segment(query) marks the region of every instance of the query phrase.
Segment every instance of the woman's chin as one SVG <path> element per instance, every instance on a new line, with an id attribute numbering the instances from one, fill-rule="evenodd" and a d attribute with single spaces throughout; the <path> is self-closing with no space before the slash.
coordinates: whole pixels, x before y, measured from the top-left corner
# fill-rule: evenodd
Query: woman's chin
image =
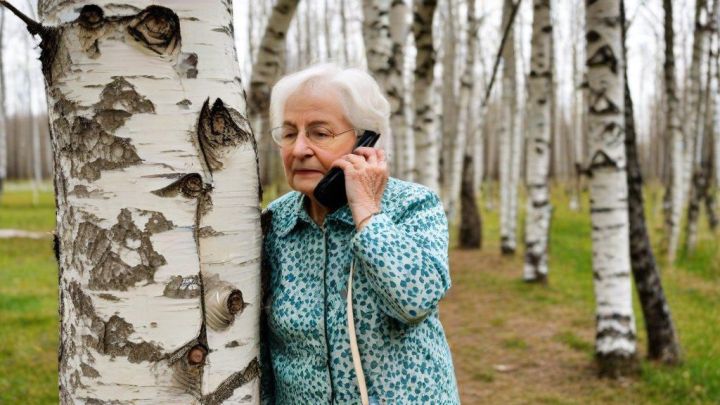
<path id="1" fill-rule="evenodd" d="M 308 195 L 312 194 L 317 185 L 322 178 L 322 176 L 319 172 L 318 175 L 311 175 L 313 176 L 304 175 L 300 176 L 294 175 L 292 187 L 293 189 L 302 193 Z"/>

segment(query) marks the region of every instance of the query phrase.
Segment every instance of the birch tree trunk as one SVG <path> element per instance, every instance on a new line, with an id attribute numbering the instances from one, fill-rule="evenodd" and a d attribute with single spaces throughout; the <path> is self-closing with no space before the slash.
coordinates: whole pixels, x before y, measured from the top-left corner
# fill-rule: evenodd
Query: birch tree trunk
<path id="1" fill-rule="evenodd" d="M 700 212 L 700 206 L 708 194 L 709 190 L 711 170 L 710 166 L 711 152 L 711 144 L 708 142 L 712 124 L 711 115 L 712 106 L 711 101 L 715 95 L 711 95 L 713 64 L 711 46 L 703 46 L 703 53 L 707 59 L 705 85 L 700 94 L 697 111 L 697 132 L 692 134 L 694 138 L 694 149 L 692 153 L 692 169 L 690 189 L 690 199 L 688 207 L 686 226 L 686 252 L 693 253 L 697 243 L 697 231 Z M 703 45 L 711 45 L 715 38 L 716 32 L 716 24 L 715 19 L 719 10 L 720 1 L 714 1 L 713 9 L 705 25 Z"/>
<path id="2" fill-rule="evenodd" d="M 254 129 L 259 133 L 260 155 L 265 157 L 265 164 L 261 169 L 261 179 L 264 184 L 271 184 L 281 173 L 276 169 L 279 163 L 277 154 L 274 149 L 269 126 L 269 102 L 271 89 L 284 72 L 284 59 L 286 35 L 300 0 L 279 0 L 274 5 L 258 50 L 256 60 L 252 68 L 249 96 L 249 114 L 253 123 L 258 122 L 258 127 Z M 298 24 L 298 35 L 301 30 L 300 24 Z"/>
<path id="3" fill-rule="evenodd" d="M 408 8 L 404 0 L 393 0 L 391 6 L 389 15 L 391 44 L 388 81 L 386 91 L 391 108 L 391 124 L 394 153 L 395 158 L 391 162 L 395 176 L 413 182 L 413 172 L 415 157 L 415 150 L 414 139 L 407 125 L 405 109 L 407 105 L 405 95 L 406 89 L 404 72 L 405 52 L 408 30 L 407 18 L 408 14 Z"/>
<path id="4" fill-rule="evenodd" d="M 445 36 L 443 40 L 445 52 L 443 60 L 443 168 L 442 197 L 446 215 L 451 223 L 455 223 L 458 206 L 464 161 L 464 152 L 467 147 L 467 116 L 472 90 L 473 65 L 468 66 L 471 61 L 470 57 L 466 55 L 460 81 L 459 91 L 456 90 L 457 78 L 456 69 L 457 53 L 457 26 L 454 1 L 447 1 L 447 22 L 445 26 Z"/>
<path id="5" fill-rule="evenodd" d="M 525 253 L 524 280 L 532 282 L 546 282 L 548 273 L 547 256 L 549 234 L 552 211 L 548 181 L 550 162 L 551 122 L 551 102 L 553 88 L 552 67 L 553 58 L 552 49 L 552 27 L 550 23 L 550 0 L 534 0 L 531 51 L 531 67 L 529 78 L 528 108 L 529 112 L 530 141 L 527 146 L 527 177 L 526 181 L 528 193 L 526 210 Z"/>
<path id="6" fill-rule="evenodd" d="M 4 60 L 3 56 L 4 48 L 4 36 L 5 10 L 0 7 L 0 196 L 2 196 L 7 175 L 7 142 L 6 119 L 6 109 L 5 96 L 6 92 L 4 76 Z"/>
<path id="7" fill-rule="evenodd" d="M 513 210 L 513 182 L 515 177 L 513 166 L 516 142 L 515 114 L 517 113 L 516 64 L 514 46 L 514 27 L 510 27 L 505 45 L 502 51 L 503 67 L 502 90 L 502 117 L 499 122 L 497 134 L 500 148 L 499 155 L 500 217 L 501 250 L 503 254 L 514 254 L 516 247 L 516 214 Z M 513 5 L 512 0 L 504 0 L 503 7 L 502 27 L 506 27 L 510 22 L 510 16 Z"/>
<path id="8" fill-rule="evenodd" d="M 692 58 L 689 71 L 689 88 L 684 113 L 687 118 L 686 123 L 687 132 L 685 134 L 683 170 L 683 196 L 689 196 L 692 190 L 692 175 L 696 159 L 696 147 L 700 122 L 701 94 L 702 83 L 701 82 L 701 70 L 705 53 L 705 31 L 707 23 L 707 19 L 706 0 L 697 0 L 695 12 L 695 26 L 692 51 Z"/>
<path id="9" fill-rule="evenodd" d="M 482 142 L 476 122 L 482 122 L 482 118 L 485 112 L 485 106 L 481 105 L 479 110 L 474 109 L 476 104 L 472 102 L 472 96 L 476 91 L 474 76 L 475 70 L 475 57 L 478 53 L 478 43 L 477 39 L 478 23 L 475 13 L 475 0 L 467 0 L 467 54 L 464 71 L 460 79 L 460 105 L 462 109 L 460 120 L 458 124 L 458 135 L 461 131 L 466 135 L 465 146 L 460 152 L 462 160 L 460 191 L 460 247 L 468 249 L 479 249 L 482 245 L 482 218 L 478 209 L 475 193 L 477 189 L 475 185 L 475 164 L 482 164 L 482 160 L 477 152 L 476 142 Z"/>
<path id="10" fill-rule="evenodd" d="M 397 93 L 397 83 L 393 84 L 393 80 L 400 82 L 400 88 L 402 88 L 402 72 L 398 70 L 401 66 L 396 68 L 391 65 L 397 61 L 393 59 L 389 17 L 390 5 L 390 0 L 369 0 L 363 2 L 363 20 L 362 31 L 368 69 L 377 80 L 386 95 L 393 94 L 392 100 L 399 106 L 398 97 L 402 97 L 402 93 Z M 384 148 L 388 153 L 388 160 L 392 163 L 395 159 L 393 144 L 394 138 L 389 132 L 383 136 L 377 146 Z"/>
<path id="11" fill-rule="evenodd" d="M 598 362 L 600 375 L 614 377 L 635 372 L 637 367 L 635 321 L 633 312 L 630 273 L 628 198 L 625 149 L 624 90 L 624 62 L 622 46 L 622 29 L 620 17 L 620 0 L 586 0 L 586 26 L 588 80 L 590 99 L 588 115 L 589 177 L 593 248 L 593 272 L 597 307 L 596 358 Z"/>
<path id="12" fill-rule="evenodd" d="M 665 296 L 658 267 L 647 230 L 644 211 L 643 182 L 638 153 L 633 110 L 633 104 L 627 79 L 627 69 L 625 65 L 623 73 L 624 78 L 625 124 L 626 130 L 625 144 L 627 156 L 627 175 L 630 235 L 630 250 L 632 271 L 643 313 L 648 341 L 648 358 L 671 365 L 678 364 L 681 360 L 680 349 L 667 300 Z M 624 2 L 621 2 L 622 27 L 626 26 Z M 623 31 L 623 57 L 626 53 L 624 42 L 626 31 Z"/>
<path id="13" fill-rule="evenodd" d="M 45 0 L 38 5 L 44 26 L 30 26 L 29 31 L 40 34 L 53 144 L 57 214 L 56 244 L 59 266 L 61 331 L 59 361 L 60 403 L 259 403 L 258 325 L 260 306 L 260 259 L 261 241 L 257 155 L 254 139 L 244 113 L 246 106 L 234 44 L 231 4 L 223 0 L 199 3 L 171 0 L 145 7 L 146 2 L 103 0 L 83 6 L 77 1 Z"/>
<path id="14" fill-rule="evenodd" d="M 667 251 L 671 263 L 675 260 L 679 241 L 680 229 L 680 219 L 684 201 L 684 188 L 683 184 L 684 174 L 683 134 L 678 114 L 679 102 L 677 91 L 675 67 L 674 44 L 673 11 L 672 0 L 663 0 L 665 14 L 664 23 L 665 52 L 664 71 L 664 77 L 666 97 L 666 137 L 669 143 L 671 159 L 671 179 L 670 186 L 667 191 L 670 195 L 669 201 L 670 205 L 666 219 Z"/>
<path id="15" fill-rule="evenodd" d="M 433 73 L 435 63 L 432 26 L 437 0 L 415 0 L 414 18 L 412 27 L 417 51 L 416 55 L 415 78 L 413 96 L 415 111 L 413 130 L 415 137 L 417 179 L 414 180 L 425 185 L 439 193 L 439 150 L 435 106 L 435 96 L 433 90 Z"/>

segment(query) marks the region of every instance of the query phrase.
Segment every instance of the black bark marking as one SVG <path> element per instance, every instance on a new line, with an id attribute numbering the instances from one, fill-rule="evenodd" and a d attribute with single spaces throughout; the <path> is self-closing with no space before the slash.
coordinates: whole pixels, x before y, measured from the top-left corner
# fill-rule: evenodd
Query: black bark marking
<path id="1" fill-rule="evenodd" d="M 202 226 L 198 231 L 198 236 L 202 238 L 209 237 L 221 236 L 225 234 L 223 232 L 219 232 L 215 230 L 210 226 Z"/>
<path id="2" fill-rule="evenodd" d="M 99 352 L 113 357 L 118 356 L 127 357 L 129 362 L 138 363 L 145 361 L 152 362 L 160 361 L 163 357 L 161 348 L 153 343 L 128 339 L 134 331 L 133 326 L 122 318 L 116 315 L 111 316 L 107 321 L 103 321 L 96 313 L 92 300 L 83 290 L 78 282 L 74 281 L 69 283 L 68 290 L 71 300 L 79 318 L 84 319 L 91 333 L 82 336 L 83 343 Z"/>
<path id="3" fill-rule="evenodd" d="M 196 78 L 198 74 L 197 63 L 198 65 L 198 55 L 195 53 L 182 53 L 177 64 L 175 65 L 175 69 L 180 76 L 181 77 L 192 78 Z"/>
<path id="4" fill-rule="evenodd" d="M 246 119 L 239 113 L 225 106 L 221 99 L 218 98 L 209 108 L 209 99 L 206 100 L 201 110 L 198 125 L 198 135 L 201 150 L 208 166 L 211 171 L 217 171 L 223 168 L 223 158 L 228 149 L 239 146 L 248 142 L 253 142 L 254 146 L 254 139 L 249 130 L 249 126 Z"/>
<path id="5" fill-rule="evenodd" d="M 184 99 L 176 103 L 180 108 L 184 109 L 188 109 L 189 107 L 192 103 L 191 101 L 187 99 Z"/>
<path id="6" fill-rule="evenodd" d="M 236 389 L 260 376 L 260 367 L 257 358 L 255 358 L 241 371 L 234 373 L 221 383 L 215 391 L 203 397 L 201 403 L 205 405 L 214 405 L 223 403 L 226 399 L 230 398 L 235 390 Z"/>
<path id="7" fill-rule="evenodd" d="M 618 61 L 610 45 L 604 45 L 597 50 L 592 56 L 587 59 L 587 67 L 597 67 L 608 66 L 613 74 L 618 75 Z"/>
<path id="8" fill-rule="evenodd" d="M 74 157 L 71 169 L 72 175 L 86 180 L 93 181 L 99 179 L 103 170 L 121 169 L 141 162 L 136 150 L 127 138 L 116 137 L 105 131 L 98 122 L 82 117 L 75 117 L 69 136 L 60 138 L 60 150 Z"/>
<path id="9" fill-rule="evenodd" d="M 113 81 L 106 85 L 101 93 L 99 102 L 94 105 L 96 119 L 103 127 L 106 131 L 113 131 L 125 124 L 126 120 L 135 113 L 155 113 L 155 108 L 151 101 L 141 95 L 135 90 L 134 86 L 125 79 L 121 77 L 117 77 Z"/>
<path id="10" fill-rule="evenodd" d="M 173 229 L 175 225 L 171 221 L 166 219 L 162 213 L 153 211 L 140 211 L 150 215 L 150 217 L 144 228 L 145 232 L 153 234 L 164 232 Z"/>
<path id="11" fill-rule="evenodd" d="M 607 96 L 604 89 L 597 91 L 591 90 L 590 112 L 599 115 L 612 115 L 619 114 L 620 110 L 617 104 Z"/>
<path id="12" fill-rule="evenodd" d="M 209 191 L 211 190 L 211 186 L 204 183 L 202 177 L 196 173 L 190 173 L 182 177 L 164 188 L 152 191 L 152 193 L 161 197 L 175 197 L 179 195 L 190 199 L 203 197 L 209 199 Z"/>
<path id="13" fill-rule="evenodd" d="M 179 17 L 170 9 L 165 7 L 152 5 L 148 7 L 135 16 L 129 24 L 128 29 L 129 34 L 147 48 L 156 53 L 162 55 L 169 55 L 179 48 L 181 39 Z"/>
<path id="14" fill-rule="evenodd" d="M 104 16 L 104 12 L 99 6 L 95 5 L 86 5 L 81 9 L 78 21 L 81 26 L 86 29 L 95 29 L 101 26 L 103 22 Z"/>
<path id="15" fill-rule="evenodd" d="M 100 375 L 97 370 L 83 362 L 83 363 L 80 364 L 80 366 L 83 376 L 91 378 L 96 378 L 100 377 Z"/>
<path id="16" fill-rule="evenodd" d="M 100 293 L 99 295 L 98 293 L 98 298 L 114 302 L 119 302 L 121 299 L 111 294 L 105 293 Z"/>
<path id="17" fill-rule="evenodd" d="M 590 171 L 589 174 L 592 178 L 593 171 L 603 168 L 611 168 L 618 169 L 618 163 L 612 158 L 603 150 L 598 150 L 592 157 L 590 161 L 589 168 Z"/>
<path id="18" fill-rule="evenodd" d="M 155 251 L 149 235 L 163 231 L 163 227 L 155 228 L 151 227 L 142 232 L 134 223 L 132 215 L 128 209 L 122 209 L 117 218 L 117 223 L 108 230 L 99 227 L 91 222 L 82 222 L 78 229 L 77 235 L 73 243 L 73 251 L 77 254 L 81 252 L 87 261 L 87 265 L 76 258 L 76 264 L 83 272 L 89 268 L 89 279 L 88 288 L 95 290 L 116 290 L 125 291 L 139 282 L 154 283 L 154 275 L 157 268 L 167 263 L 164 257 Z M 137 265 L 132 266 L 122 260 L 120 253 L 124 251 L 137 255 L 140 261 Z"/>
<path id="19" fill-rule="evenodd" d="M 173 276 L 165 287 L 163 295 L 170 298 L 182 299 L 197 298 L 201 296 L 201 291 L 199 277 L 196 275 L 184 277 L 177 275 L 179 276 Z"/>

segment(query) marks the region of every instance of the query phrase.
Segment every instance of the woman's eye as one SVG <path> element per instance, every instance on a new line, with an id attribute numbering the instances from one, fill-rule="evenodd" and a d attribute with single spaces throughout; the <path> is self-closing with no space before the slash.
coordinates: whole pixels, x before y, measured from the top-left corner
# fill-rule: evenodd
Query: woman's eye
<path id="1" fill-rule="evenodd" d="M 282 134 L 282 138 L 285 139 L 293 139 L 297 136 L 297 132 L 285 132 Z"/>
<path id="2" fill-rule="evenodd" d="M 332 137 L 332 133 L 328 130 L 322 129 L 315 129 L 311 132 L 314 137 L 319 138 L 327 138 Z"/>

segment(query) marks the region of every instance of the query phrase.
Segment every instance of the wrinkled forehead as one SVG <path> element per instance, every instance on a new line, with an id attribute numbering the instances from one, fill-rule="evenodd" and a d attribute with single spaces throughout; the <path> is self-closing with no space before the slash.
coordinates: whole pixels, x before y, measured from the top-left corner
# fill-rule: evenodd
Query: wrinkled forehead
<path id="1" fill-rule="evenodd" d="M 341 102 L 341 98 L 338 91 L 325 83 L 312 82 L 308 82 L 299 87 L 292 93 L 288 97 L 284 107 L 283 121 L 293 121 L 299 119 L 320 119 L 338 121 L 338 123 L 347 121 L 346 115 Z"/>

